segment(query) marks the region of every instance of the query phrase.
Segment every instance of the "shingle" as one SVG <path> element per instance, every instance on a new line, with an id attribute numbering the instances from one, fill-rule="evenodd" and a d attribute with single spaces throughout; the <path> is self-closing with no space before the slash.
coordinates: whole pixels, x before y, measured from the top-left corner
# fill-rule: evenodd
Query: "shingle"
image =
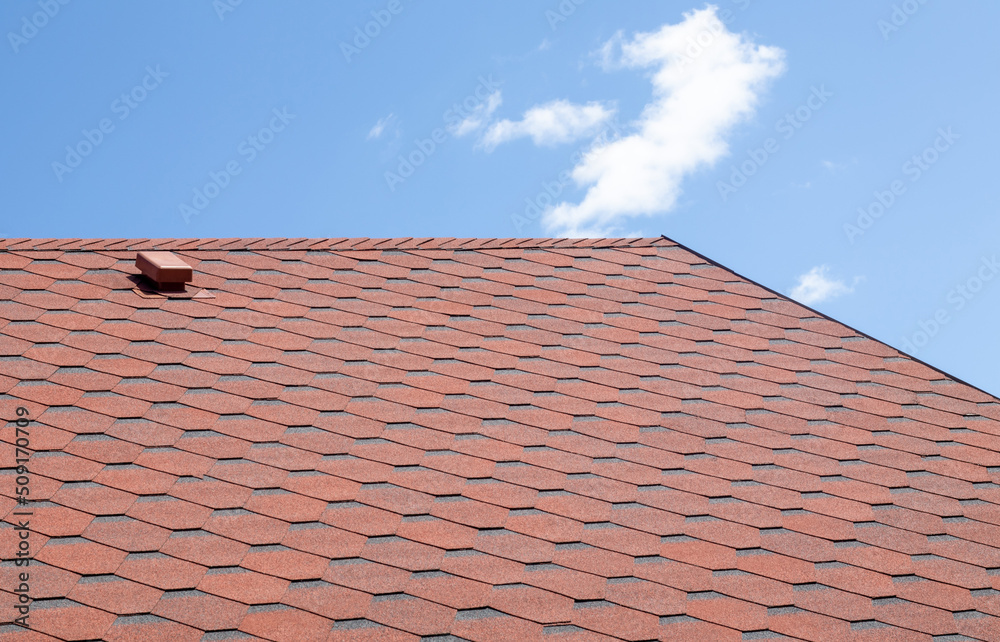
<path id="1" fill-rule="evenodd" d="M 702 259 L 665 239 L 584 241 L 432 239 L 188 241 L 180 251 L 223 292 L 243 292 L 254 299 L 210 313 L 181 301 L 139 301 L 128 311 L 130 256 L 119 242 L 92 242 L 71 261 L 15 261 L 0 277 L 48 312 L 15 302 L 6 306 L 4 373 L 17 379 L 4 399 L 48 407 L 32 433 L 31 463 L 39 613 L 52 612 L 56 638 L 78 619 L 93 639 L 103 635 L 214 639 L 276 638 L 282 630 L 430 640 L 609 637 L 778 639 L 809 629 L 830 637 L 908 634 L 899 622 L 871 610 L 935 608 L 968 635 L 992 623 L 990 582 L 1000 566 L 989 507 L 998 502 L 998 461 L 989 442 L 1000 401 L 935 373 L 912 377 L 913 361 Z M 934 639 L 974 639 L 947 632 Z"/>

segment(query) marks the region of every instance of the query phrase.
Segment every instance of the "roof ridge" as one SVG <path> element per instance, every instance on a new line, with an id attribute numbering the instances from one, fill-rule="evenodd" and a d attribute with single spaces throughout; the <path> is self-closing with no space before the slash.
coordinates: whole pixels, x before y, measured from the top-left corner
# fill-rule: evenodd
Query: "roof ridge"
<path id="1" fill-rule="evenodd" d="M 252 238 L 122 239 L 0 238 L 0 251 L 67 251 L 214 250 L 262 250 L 266 251 L 317 250 L 345 251 L 462 249 L 466 250 L 487 249 L 653 247 L 676 245 L 673 241 L 662 236 L 646 238 L 491 238 L 413 237 L 379 238 L 358 237 L 352 238 Z"/>

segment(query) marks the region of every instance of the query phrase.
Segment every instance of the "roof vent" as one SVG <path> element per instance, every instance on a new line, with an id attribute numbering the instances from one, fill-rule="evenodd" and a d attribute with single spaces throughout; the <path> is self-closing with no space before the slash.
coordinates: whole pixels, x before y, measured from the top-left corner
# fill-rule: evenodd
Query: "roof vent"
<path id="1" fill-rule="evenodd" d="M 193 271 L 191 267 L 171 252 L 159 251 L 142 251 L 137 254 L 136 261 L 136 266 L 146 278 L 155 283 L 157 290 L 169 292 L 181 292 L 185 290 L 185 284 L 193 280 Z"/>

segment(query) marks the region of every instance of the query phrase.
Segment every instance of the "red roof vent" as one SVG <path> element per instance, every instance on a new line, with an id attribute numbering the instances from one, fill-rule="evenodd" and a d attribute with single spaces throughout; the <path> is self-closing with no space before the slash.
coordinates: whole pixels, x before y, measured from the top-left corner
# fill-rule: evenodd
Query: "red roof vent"
<path id="1" fill-rule="evenodd" d="M 138 253 L 136 259 L 136 267 L 149 279 L 155 283 L 158 290 L 165 291 L 185 291 L 185 284 L 193 280 L 193 271 L 191 267 L 171 252 L 159 251 L 144 251 Z"/>

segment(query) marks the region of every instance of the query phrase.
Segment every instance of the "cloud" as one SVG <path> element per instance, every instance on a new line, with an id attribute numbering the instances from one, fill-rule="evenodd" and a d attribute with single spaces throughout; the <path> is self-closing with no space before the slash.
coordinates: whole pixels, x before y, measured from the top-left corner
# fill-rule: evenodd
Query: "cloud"
<path id="1" fill-rule="evenodd" d="M 504 65 L 510 63 L 523 63 L 538 54 L 548 51 L 552 47 L 552 43 L 547 38 L 543 38 L 539 45 L 525 53 L 521 54 L 505 55 L 495 55 L 491 58 L 499 65 Z"/>
<path id="2" fill-rule="evenodd" d="M 854 291 L 854 286 L 849 287 L 844 282 L 827 277 L 830 268 L 826 265 L 815 267 L 805 274 L 798 277 L 798 284 L 789 292 L 792 298 L 806 305 L 816 304 Z"/>
<path id="3" fill-rule="evenodd" d="M 848 162 L 838 162 L 827 160 L 821 161 L 822 166 L 831 173 L 836 174 L 847 169 L 852 165 L 856 165 L 858 162 L 856 158 Z"/>
<path id="4" fill-rule="evenodd" d="M 396 117 L 392 112 L 389 115 L 381 119 L 372 127 L 367 136 L 367 140 L 378 139 L 382 136 L 388 126 L 396 122 Z"/>
<path id="5" fill-rule="evenodd" d="M 786 187 L 773 191 L 772 194 L 776 196 L 790 193 L 796 191 L 802 191 L 812 189 L 812 181 L 807 181 L 803 183 L 797 183 L 792 180 Z"/>
<path id="6" fill-rule="evenodd" d="M 474 108 L 465 119 L 451 128 L 452 134 L 457 137 L 461 137 L 473 132 L 481 129 L 491 118 L 493 114 L 502 103 L 502 95 L 500 90 L 496 90 Z"/>
<path id="7" fill-rule="evenodd" d="M 481 143 L 488 151 L 492 151 L 496 146 L 521 137 L 531 137 L 536 145 L 548 146 L 570 142 L 593 133 L 616 114 L 616 109 L 597 102 L 591 102 L 585 105 L 576 105 L 564 100 L 557 100 L 545 104 L 533 107 L 524 113 L 522 120 L 516 122 L 504 119 L 493 124 L 484 134 Z"/>
<path id="8" fill-rule="evenodd" d="M 704 9 L 687 13 L 679 24 L 663 26 L 659 31 L 637 34 L 629 41 L 617 35 L 597 53 L 605 69 L 650 69 L 654 95 L 630 129 L 635 132 L 612 142 L 593 146 L 572 170 L 572 179 L 587 191 L 580 203 L 563 202 L 549 209 L 542 218 L 547 231 L 563 236 L 611 236 L 630 218 L 665 213 L 675 206 L 684 178 L 698 169 L 710 166 L 729 152 L 725 137 L 735 125 L 752 115 L 768 82 L 784 72 L 784 52 L 779 48 L 757 45 L 749 37 L 728 31 L 712 5 Z"/>

